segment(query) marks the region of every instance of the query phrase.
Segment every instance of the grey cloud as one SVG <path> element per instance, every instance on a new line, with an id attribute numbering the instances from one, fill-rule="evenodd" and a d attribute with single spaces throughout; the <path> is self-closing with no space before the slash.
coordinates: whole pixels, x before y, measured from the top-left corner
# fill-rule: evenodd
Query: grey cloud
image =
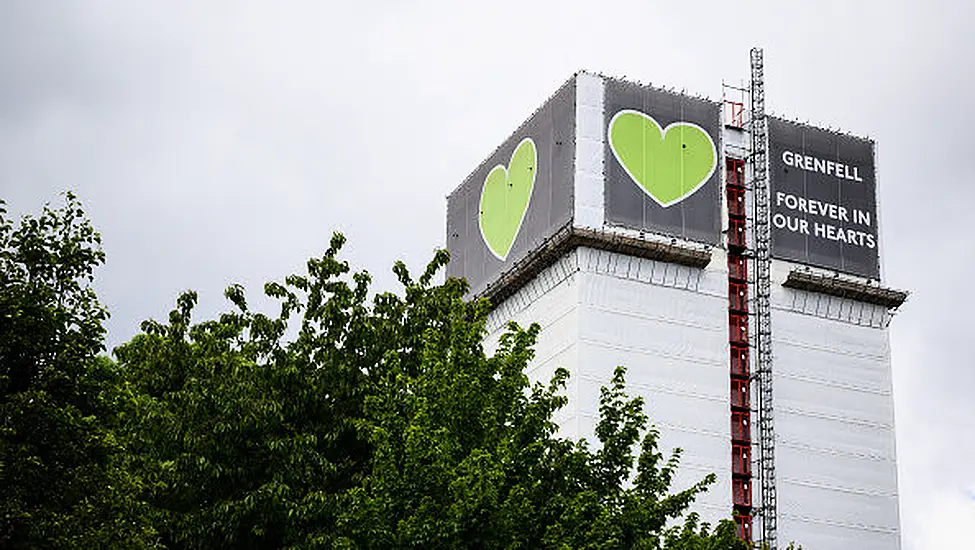
<path id="1" fill-rule="evenodd" d="M 969 226 L 975 194 L 967 169 L 973 125 L 975 45 L 969 34 L 975 7 L 960 2 L 699 2 L 694 4 L 553 2 L 413 3 L 113 2 L 50 5 L 17 0 L 0 6 L 0 194 L 16 211 L 33 210 L 67 187 L 78 191 L 104 235 L 109 258 L 98 287 L 114 315 L 108 327 L 113 344 L 130 338 L 142 318 L 164 316 L 180 289 L 200 290 L 202 316 L 221 309 L 223 286 L 237 279 L 256 293 L 263 282 L 301 268 L 306 258 L 325 249 L 330 232 L 339 228 L 349 235 L 348 259 L 374 273 L 381 289 L 395 286 L 388 266 L 399 257 L 418 270 L 443 243 L 444 196 L 576 69 L 585 68 L 720 97 L 720 81 L 747 79 L 747 51 L 754 43 L 766 47 L 768 103 L 775 112 L 870 135 L 878 141 L 885 277 L 889 284 L 914 292 L 891 326 L 905 549 L 931 548 L 964 532 L 937 517 L 972 518 L 975 506 L 961 491 L 975 483 L 973 433 L 975 374 L 969 348 L 975 334 L 968 319 L 975 297 L 966 290 L 975 261 Z"/>

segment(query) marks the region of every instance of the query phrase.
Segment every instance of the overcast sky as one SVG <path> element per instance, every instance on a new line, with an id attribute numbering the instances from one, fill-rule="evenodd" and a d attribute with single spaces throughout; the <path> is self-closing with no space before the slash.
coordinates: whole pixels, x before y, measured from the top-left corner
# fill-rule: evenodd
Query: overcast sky
<path id="1" fill-rule="evenodd" d="M 975 512 L 975 362 L 972 355 L 975 252 L 970 229 L 975 193 L 970 163 L 975 132 L 975 7 L 963 1 L 651 2 L 383 2 L 48 2 L 7 0 L 0 4 L 0 194 L 15 212 L 34 211 L 69 188 L 80 196 L 104 238 L 108 260 L 97 285 L 111 311 L 110 338 L 113 345 L 131 338 L 143 318 L 164 318 L 181 289 L 200 291 L 202 316 L 223 308 L 222 289 L 232 281 L 252 288 L 302 268 L 306 259 L 325 250 L 330 233 L 341 229 L 349 238 L 346 257 L 375 275 L 379 287 L 393 288 L 389 267 L 397 258 L 420 270 L 444 239 L 445 196 L 575 70 L 588 69 L 720 98 L 722 79 L 738 83 L 748 77 L 748 51 L 753 44 L 765 47 L 767 104 L 770 111 L 876 138 L 886 284 L 913 292 L 891 325 L 904 548 L 959 548 L 971 543 Z"/>

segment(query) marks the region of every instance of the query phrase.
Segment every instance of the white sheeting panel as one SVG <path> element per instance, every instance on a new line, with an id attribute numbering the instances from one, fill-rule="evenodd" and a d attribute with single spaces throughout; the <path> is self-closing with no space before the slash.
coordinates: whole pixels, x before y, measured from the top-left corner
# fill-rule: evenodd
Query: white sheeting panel
<path id="1" fill-rule="evenodd" d="M 773 310 L 773 335 L 775 341 L 829 351 L 848 356 L 874 360 L 889 370 L 889 348 L 886 330 L 870 327 L 860 326 L 806 314 L 802 314 L 779 310 Z"/>
<path id="2" fill-rule="evenodd" d="M 679 360 L 703 368 L 722 364 L 721 360 L 726 358 L 727 340 L 726 331 L 712 329 L 693 322 L 683 322 L 662 316 L 657 317 L 614 310 L 605 306 L 583 306 L 584 313 L 580 320 L 581 339 L 603 346 L 603 354 L 621 355 L 626 351 Z M 681 299 L 672 295 L 659 297 L 663 299 Z M 725 379 L 729 376 L 725 368 Z"/>
<path id="3" fill-rule="evenodd" d="M 786 479 L 777 478 L 778 485 L 779 513 L 803 518 L 816 523 L 842 525 L 857 525 L 873 530 L 892 532 L 897 531 L 898 519 L 897 500 L 885 495 L 871 495 L 832 488 L 815 486 Z M 857 548 L 854 540 L 846 547 Z M 783 539 L 795 537 L 783 534 Z"/>
<path id="4" fill-rule="evenodd" d="M 900 548 L 900 539 L 899 534 L 895 532 L 870 530 L 862 526 L 845 526 L 816 523 L 797 517 L 780 513 L 778 519 L 780 548 L 784 548 L 791 540 L 801 544 L 804 549 L 815 550 L 896 550 Z M 789 534 L 785 538 L 782 534 Z"/>
<path id="5" fill-rule="evenodd" d="M 825 417 L 838 418 L 875 425 L 879 428 L 892 429 L 893 411 L 892 399 L 890 394 L 862 391 L 780 376 L 774 381 L 775 405 L 794 410 L 801 410 Z M 776 353 L 776 364 L 785 363 L 785 358 L 779 359 L 780 354 Z"/>
<path id="6" fill-rule="evenodd" d="M 885 457 L 893 460 L 895 452 L 892 438 L 888 431 L 869 426 L 864 426 L 840 420 L 812 416 L 803 411 L 791 411 L 776 405 L 775 419 L 776 440 L 851 454 Z"/>
<path id="7" fill-rule="evenodd" d="M 526 327 L 532 322 L 537 322 L 544 328 L 554 319 L 577 307 L 578 299 L 578 280 L 574 279 L 578 272 L 578 254 L 571 252 L 546 269 L 489 313 L 486 324 L 488 335 L 486 342 L 493 343 L 509 321 L 513 320 Z"/>
<path id="8" fill-rule="evenodd" d="M 574 264 L 574 253 L 559 263 L 549 268 L 542 274 L 517 292 L 488 315 L 487 324 L 488 333 L 485 339 L 485 350 L 489 355 L 496 350 L 501 335 L 505 332 L 508 322 L 515 321 L 523 327 L 527 327 L 534 322 L 539 324 L 542 329 L 536 349 L 536 360 L 545 355 L 545 350 L 564 347 L 565 342 L 575 342 L 576 336 L 579 276 L 577 271 L 568 272 L 565 277 L 546 277 L 555 269 L 564 269 L 563 263 Z"/>
<path id="9" fill-rule="evenodd" d="M 601 341 L 585 339 L 581 341 L 582 345 L 579 359 L 580 365 L 586 365 L 585 373 L 597 380 L 606 380 L 612 377 L 615 365 L 600 361 L 600 356 L 609 355 L 615 358 L 619 364 L 627 368 L 627 387 L 639 388 L 664 393 L 684 394 L 710 400 L 720 406 L 729 407 L 730 390 L 728 378 L 728 365 L 714 361 L 703 360 L 699 357 L 689 359 L 680 355 L 648 348 L 635 348 Z M 694 369 L 705 369 L 710 372 L 700 375 L 688 375 L 688 364 L 693 365 Z M 652 380 L 644 380 L 641 371 L 650 371 L 653 375 Z M 583 330 L 588 326 L 590 319 L 581 319 Z"/>
<path id="10" fill-rule="evenodd" d="M 581 339 L 579 353 L 580 368 L 578 401 L 581 415 L 591 423 L 584 428 L 584 433 L 592 433 L 597 416 L 599 388 L 609 380 L 617 363 L 628 367 L 627 388 L 630 395 L 644 396 L 645 411 L 661 433 L 659 448 L 668 454 L 675 448 L 684 449 L 675 490 L 687 489 L 709 473 L 715 473 L 719 479 L 695 506 L 709 521 L 727 517 L 730 506 L 730 477 L 729 388 L 727 366 L 704 362 L 690 362 L 679 357 L 664 357 L 643 351 L 635 351 Z M 695 376 L 692 371 L 698 369 L 709 371 L 704 376 Z M 702 422 L 702 418 L 710 418 L 713 422 Z"/>
<path id="11" fill-rule="evenodd" d="M 773 311 L 773 333 L 776 452 L 780 541 L 796 540 L 808 548 L 899 548 L 899 520 L 888 336 L 885 328 L 862 326 L 825 317 L 843 314 L 826 307 L 817 315 L 777 309 Z"/>
<path id="12" fill-rule="evenodd" d="M 731 488 L 730 465 L 731 447 L 729 438 L 709 437 L 682 432 L 680 428 L 670 425 L 662 425 L 657 421 L 661 436 L 657 446 L 667 460 L 671 456 L 675 447 L 683 449 L 680 464 L 670 490 L 672 494 L 687 489 L 714 472 L 717 481 L 692 504 L 692 509 L 699 513 L 703 521 L 714 523 L 722 519 L 730 519 L 731 501 Z M 576 418 L 576 424 L 581 433 L 590 434 L 585 438 L 594 446 L 595 440 L 593 434 L 598 417 L 594 414 L 581 412 Z"/>
<path id="13" fill-rule="evenodd" d="M 565 367 L 572 373 L 567 390 L 569 404 L 555 415 L 562 436 L 584 437 L 593 444 L 601 386 L 609 383 L 616 365 L 627 365 L 627 388 L 630 395 L 643 395 L 650 420 L 661 430 L 660 448 L 667 453 L 679 446 L 684 452 L 673 490 L 684 490 L 713 472 L 719 480 L 694 506 L 705 522 L 729 518 L 731 507 L 730 381 L 728 369 L 727 276 L 720 267 L 701 270 L 580 247 L 565 257 L 509 298 L 490 315 L 485 349 L 494 350 L 509 318 L 525 326 L 537 321 L 542 327 L 529 373 L 530 380 L 547 382 L 557 367 Z"/>
<path id="14" fill-rule="evenodd" d="M 889 323 L 890 314 L 885 307 L 849 299 L 826 295 L 819 293 L 780 287 L 773 287 L 772 298 L 773 307 L 837 320 L 857 325 L 869 326 L 876 328 L 883 328 Z"/>
<path id="15" fill-rule="evenodd" d="M 576 370 L 578 349 L 578 292 L 580 277 L 576 268 L 576 253 L 571 253 L 546 270 L 492 311 L 489 315 L 487 324 L 489 331 L 484 343 L 485 351 L 489 355 L 495 352 L 508 321 L 515 321 L 525 328 L 535 321 L 542 327 L 535 346 L 535 356 L 526 369 L 526 374 L 532 384 L 539 382 L 548 385 L 557 368 L 564 368 L 572 372 Z M 560 426 L 560 436 L 575 438 L 579 436 L 577 414 L 567 407 L 553 415 L 554 419 Z M 565 392 L 571 401 L 578 384 L 571 378 Z"/>
<path id="16" fill-rule="evenodd" d="M 661 278 L 671 284 L 656 283 L 649 281 L 627 278 L 623 276 L 585 271 L 587 277 L 580 294 L 580 301 L 587 306 L 598 307 L 621 314 L 668 321 L 676 325 L 701 328 L 721 335 L 722 340 L 727 340 L 727 281 L 721 289 L 723 293 L 712 294 L 707 291 L 711 277 L 692 277 L 702 282 L 697 288 L 672 287 L 685 277 L 675 274 L 673 279 Z M 585 270 L 586 265 L 580 262 L 580 269 Z M 634 276 L 643 274 L 638 271 Z"/>
<path id="17" fill-rule="evenodd" d="M 780 464 L 776 474 L 783 480 L 788 479 L 798 480 L 825 486 L 853 488 L 870 493 L 892 495 L 896 493 L 896 487 L 891 485 L 891 480 L 896 479 L 896 465 L 893 459 L 863 455 L 844 454 L 831 449 L 816 448 L 785 443 L 780 443 L 776 448 L 776 455 Z"/>
<path id="18" fill-rule="evenodd" d="M 575 125 L 576 134 L 574 188 L 574 209 L 573 224 L 578 227 L 601 230 L 604 219 L 604 187 L 603 166 L 605 157 L 604 132 L 604 89 L 602 77 L 582 72 L 576 76 L 576 102 Z"/>
<path id="19" fill-rule="evenodd" d="M 776 358 L 775 371 L 777 377 L 814 381 L 827 385 L 862 390 L 889 395 L 891 385 L 890 370 L 884 360 L 876 357 L 843 354 L 832 348 L 828 349 L 795 343 L 776 338 L 774 353 Z"/>
<path id="20" fill-rule="evenodd" d="M 627 383 L 627 394 L 644 396 L 645 410 L 653 422 L 679 426 L 702 433 L 726 436 L 730 441 L 730 411 L 727 397 L 721 398 L 706 395 L 683 392 L 672 386 L 651 383 L 644 379 L 634 380 L 638 376 L 632 375 L 629 379 L 635 381 Z M 598 401 L 600 393 L 600 386 L 608 384 L 608 380 L 584 371 L 578 376 L 580 383 L 579 402 L 575 407 L 581 412 L 594 414 L 598 412 Z M 583 343 L 580 347 L 580 356 L 588 353 Z M 648 365 L 645 370 L 652 375 L 652 366 Z M 709 383 L 701 381 L 701 385 Z M 579 368 L 586 369 L 582 364 Z"/>
<path id="21" fill-rule="evenodd" d="M 533 385 L 537 382 L 547 386 L 558 368 L 565 368 L 571 372 L 577 363 L 578 351 L 578 345 L 573 345 L 536 366 L 527 373 Z M 567 405 L 553 414 L 553 420 L 559 427 L 558 436 L 563 437 L 577 439 L 586 432 L 580 429 L 578 412 L 573 409 L 569 403 Z M 574 377 L 569 378 L 564 394 L 572 400 L 578 392 L 578 380 Z"/>
<path id="22" fill-rule="evenodd" d="M 617 364 L 627 366 L 627 392 L 644 397 L 650 421 L 661 431 L 660 449 L 668 451 L 678 446 L 684 450 L 675 490 L 685 489 L 712 472 L 718 476 L 718 481 L 695 505 L 706 522 L 729 518 L 731 507 L 730 383 L 728 362 L 727 275 L 718 271 L 707 271 L 587 249 L 580 249 L 579 265 L 583 276 L 580 288 L 578 376 L 579 383 L 578 400 L 570 405 L 580 412 L 581 433 L 592 433 L 598 410 L 599 387 L 608 383 Z"/>
<path id="23" fill-rule="evenodd" d="M 577 250 L 579 269 L 587 273 L 605 275 L 638 283 L 650 283 L 659 286 L 692 291 L 696 294 L 704 294 L 720 298 L 726 309 L 727 289 L 727 270 L 716 265 L 721 256 L 717 253 L 709 266 L 703 270 L 681 265 L 624 255 L 603 250 L 581 248 Z M 606 291 L 594 291 L 600 293 Z"/>
<path id="24" fill-rule="evenodd" d="M 717 418 L 721 415 L 729 416 L 727 404 L 722 408 L 713 401 L 706 401 L 685 395 L 665 394 L 652 390 L 628 386 L 628 393 L 633 396 L 640 395 L 645 399 L 645 411 L 648 415 L 650 424 L 656 425 L 661 435 L 661 449 L 671 450 L 678 447 L 684 450 L 684 462 L 705 467 L 716 473 L 730 468 L 731 458 L 730 432 L 724 427 L 730 424 L 730 418 L 718 425 L 699 423 L 699 418 Z M 605 384 L 583 376 L 580 381 L 579 404 L 578 413 L 594 420 L 598 417 L 597 403 L 600 384 Z"/>

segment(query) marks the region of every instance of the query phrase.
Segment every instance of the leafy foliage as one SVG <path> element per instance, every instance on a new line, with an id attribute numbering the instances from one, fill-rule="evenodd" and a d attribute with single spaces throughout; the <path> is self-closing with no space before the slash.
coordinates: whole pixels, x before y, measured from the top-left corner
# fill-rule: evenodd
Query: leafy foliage
<path id="1" fill-rule="evenodd" d="M 117 369 L 109 359 L 97 356 L 103 349 L 105 311 L 90 288 L 94 268 L 104 260 L 99 235 L 93 230 L 74 196 L 68 193 L 65 206 L 56 210 L 46 206 L 39 217 L 26 216 L 16 228 L 0 201 L 0 488 L 0 547 L 84 547 L 148 543 L 152 531 L 132 513 L 139 508 L 128 499 L 135 485 L 122 467 L 122 456 L 113 432 L 122 396 Z"/>
<path id="2" fill-rule="evenodd" d="M 691 513 L 680 523 L 693 500 L 713 479 L 712 475 L 686 491 L 667 495 L 678 464 L 679 453 L 667 459 L 657 450 L 658 431 L 646 428 L 641 399 L 626 398 L 622 368 L 602 394 L 597 448 L 557 437 L 551 414 L 566 403 L 560 394 L 568 375 L 561 370 L 550 384 L 530 386 L 524 374 L 539 327 L 510 326 L 493 358 L 485 356 L 482 346 L 487 303 L 465 301 L 466 284 L 454 279 L 432 286 L 431 280 L 448 260 L 441 250 L 417 281 L 400 262 L 393 268 L 404 288 L 403 297 L 386 292 L 368 299 L 369 275 L 356 273 L 336 257 L 345 239 L 335 234 L 325 256 L 309 261 L 307 273 L 265 286 L 265 293 L 280 302 L 280 313 L 272 317 L 249 311 L 242 288 L 232 285 L 225 294 L 237 307 L 217 320 L 191 324 L 194 293 L 182 294 L 167 323 L 146 322 L 141 335 L 115 351 L 138 396 L 138 411 L 127 428 L 133 452 L 146 476 L 156 524 L 166 545 L 184 547 L 543 548 L 743 548 L 729 520 L 712 532 Z M 298 324 L 294 338 L 286 338 L 292 320 Z"/>
<path id="3" fill-rule="evenodd" d="M 117 363 L 102 355 L 106 313 L 91 288 L 95 268 L 104 261 L 99 239 L 72 194 L 63 207 L 24 218 L 16 228 L 0 205 L 0 488 L 0 547 L 344 548 L 634 548 L 716 550 L 745 548 L 728 520 L 712 529 L 690 511 L 694 499 L 714 480 L 712 475 L 687 490 L 670 493 L 681 453 L 666 458 L 658 449 L 658 431 L 648 427 L 642 400 L 626 397 L 622 367 L 602 393 L 596 445 L 560 438 L 551 417 L 567 401 L 562 394 L 569 373 L 560 370 L 549 384 L 530 385 L 525 375 L 539 328 L 510 325 L 493 357 L 486 356 L 482 347 L 488 305 L 482 301 L 466 301 L 464 281 L 431 282 L 448 260 L 441 250 L 417 280 L 398 262 L 394 268 L 404 290 L 370 296 L 368 274 L 354 273 L 338 256 L 345 238 L 334 235 L 325 256 L 308 261 L 307 272 L 264 287 L 281 308 L 274 316 L 250 310 L 241 286 L 226 289 L 233 311 L 193 324 L 194 292 L 183 293 L 166 322 L 146 321 L 139 335 L 115 351 Z"/>

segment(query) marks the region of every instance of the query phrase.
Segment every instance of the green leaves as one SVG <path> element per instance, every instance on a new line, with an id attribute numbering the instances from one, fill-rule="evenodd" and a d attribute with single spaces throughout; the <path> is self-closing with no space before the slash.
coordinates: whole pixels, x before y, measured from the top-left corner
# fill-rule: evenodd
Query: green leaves
<path id="1" fill-rule="evenodd" d="M 540 328 L 510 325 L 493 357 L 485 356 L 482 347 L 488 303 L 465 301 L 466 283 L 451 278 L 437 286 L 430 283 L 449 258 L 441 250 L 416 281 L 402 262 L 392 267 L 403 287 L 400 294 L 381 293 L 368 300 L 369 274 L 355 273 L 338 256 L 345 239 L 336 234 L 327 253 L 308 262 L 306 273 L 264 286 L 266 295 L 281 302 L 277 319 L 249 311 L 242 287 L 232 286 L 225 293 L 237 310 L 197 325 L 189 323 L 195 295 L 182 295 L 167 325 L 148 323 L 146 333 L 115 351 L 136 392 L 141 412 L 127 428 L 153 490 L 146 495 L 156 511 L 155 523 L 166 545 L 182 547 L 242 546 L 263 547 L 362 547 L 483 548 L 607 547 L 683 548 L 666 543 L 694 536 L 712 541 L 690 515 L 687 524 L 681 522 L 694 498 L 712 479 L 681 493 L 668 494 L 678 457 L 667 460 L 656 450 L 657 431 L 647 432 L 642 400 L 626 398 L 622 367 L 602 395 L 598 449 L 557 437 L 552 415 L 567 402 L 562 393 L 569 373 L 561 369 L 549 384 L 530 386 L 524 373 Z M 732 535 L 721 548 L 739 548 Z"/>
<path id="2" fill-rule="evenodd" d="M 116 367 L 109 359 L 96 355 L 103 350 L 103 322 L 107 315 L 90 286 L 95 268 L 104 261 L 100 238 L 89 223 L 75 197 L 69 192 L 62 208 L 45 207 L 39 217 L 26 216 L 17 224 L 7 218 L 0 202 L 0 488 L 0 546 L 14 548 L 151 546 L 154 534 L 140 512 L 144 507 L 133 498 L 138 482 L 126 468 L 126 458 L 114 431 L 127 396 Z"/>
<path id="3" fill-rule="evenodd" d="M 103 260 L 98 238 L 70 195 L 65 206 L 15 225 L 0 215 L 0 484 L 0 545 L 7 547 L 340 548 L 742 548 L 729 521 L 712 531 L 689 512 L 694 498 L 713 481 L 713 476 L 682 492 L 670 493 L 680 452 L 668 458 L 657 449 L 658 431 L 648 427 L 641 400 L 627 398 L 622 367 L 602 393 L 596 446 L 557 437 L 553 414 L 567 402 L 563 393 L 569 373 L 559 369 L 550 383 L 530 385 L 525 374 L 540 327 L 510 324 L 493 357 L 485 356 L 482 346 L 489 303 L 465 300 L 466 282 L 454 279 L 431 283 L 449 258 L 440 250 L 416 280 L 402 262 L 392 267 L 403 288 L 369 297 L 370 275 L 354 271 L 339 256 L 346 239 L 337 233 L 322 256 L 308 261 L 306 272 L 264 285 L 265 294 L 280 305 L 272 315 L 253 310 L 239 284 L 226 289 L 230 310 L 210 320 L 193 321 L 196 293 L 180 294 L 166 322 L 144 321 L 141 334 L 115 350 L 117 364 L 101 356 L 104 312 L 89 286 L 94 267 Z"/>

